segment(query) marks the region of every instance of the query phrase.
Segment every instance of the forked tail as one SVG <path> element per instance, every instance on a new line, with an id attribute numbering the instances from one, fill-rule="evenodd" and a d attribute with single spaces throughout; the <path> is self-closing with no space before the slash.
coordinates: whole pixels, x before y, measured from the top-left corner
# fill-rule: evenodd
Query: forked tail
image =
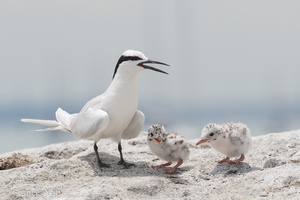
<path id="1" fill-rule="evenodd" d="M 35 131 L 53 131 L 58 130 L 66 132 L 71 132 L 70 126 L 71 122 L 71 120 L 78 114 L 70 114 L 60 108 L 58 108 L 55 114 L 56 114 L 56 120 L 49 120 L 31 119 L 21 119 L 22 122 L 38 124 L 48 126 L 50 127 L 48 128 L 37 130 Z"/>

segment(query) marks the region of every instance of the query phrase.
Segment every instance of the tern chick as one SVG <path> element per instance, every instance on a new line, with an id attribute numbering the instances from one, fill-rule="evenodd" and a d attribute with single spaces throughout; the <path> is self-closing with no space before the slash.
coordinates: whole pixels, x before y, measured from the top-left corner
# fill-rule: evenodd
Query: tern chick
<path id="1" fill-rule="evenodd" d="M 206 142 L 213 148 L 223 154 L 227 156 L 225 159 L 216 162 L 220 163 L 227 162 L 232 164 L 236 164 L 244 160 L 246 152 L 248 152 L 252 142 L 250 131 L 248 127 L 244 124 L 240 123 L 227 123 L 219 125 L 218 124 L 210 123 L 204 127 L 202 131 L 201 140 L 196 144 L 198 145 Z M 230 160 L 231 157 L 240 157 L 235 160 Z"/>
<path id="2" fill-rule="evenodd" d="M 164 127 L 162 125 L 158 124 L 154 124 L 148 129 L 148 133 L 147 142 L 151 151 L 160 158 L 169 162 L 156 166 L 151 166 L 153 167 L 151 168 L 168 166 L 172 164 L 172 162 L 177 161 L 177 164 L 172 168 L 166 170 L 165 173 L 168 174 L 173 174 L 176 170 L 183 162 L 185 160 L 189 157 L 189 153 L 190 153 L 187 143 L 183 136 L 173 132 L 166 132 Z"/>

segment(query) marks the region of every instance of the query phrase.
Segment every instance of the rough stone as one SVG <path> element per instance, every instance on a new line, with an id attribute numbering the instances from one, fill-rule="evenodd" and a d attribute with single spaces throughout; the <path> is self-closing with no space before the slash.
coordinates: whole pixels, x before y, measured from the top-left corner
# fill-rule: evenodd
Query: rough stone
<path id="1" fill-rule="evenodd" d="M 29 161 L 24 165 L 16 165 L 12 168 L 0 171 L 1 175 L 0 188 L 0 199 L 10 200 L 15 199 L 148 199 L 300 199 L 300 130 L 288 132 L 269 134 L 253 138 L 253 145 L 244 162 L 236 165 L 225 163 L 220 164 L 213 161 L 223 159 L 225 157 L 207 146 L 196 147 L 197 139 L 189 140 L 190 158 L 178 170 L 175 174 L 171 175 L 164 174 L 164 168 L 150 168 L 149 166 L 163 163 L 164 161 L 157 159 L 150 151 L 146 143 L 146 135 L 142 134 L 137 138 L 127 141 L 122 141 L 124 157 L 128 162 L 134 163 L 136 167 L 125 169 L 116 163 L 120 160 L 116 144 L 108 140 L 101 140 L 98 145 L 101 158 L 106 163 L 111 164 L 111 168 L 99 168 L 92 148 L 93 142 L 84 140 L 55 144 L 39 148 L 21 150 L 0 155 L 0 162 L 9 158 L 17 158 Z"/>

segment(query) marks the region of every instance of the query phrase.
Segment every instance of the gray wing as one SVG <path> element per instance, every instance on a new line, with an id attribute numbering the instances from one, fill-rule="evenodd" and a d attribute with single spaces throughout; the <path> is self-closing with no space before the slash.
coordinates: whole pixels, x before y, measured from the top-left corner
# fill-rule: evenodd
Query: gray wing
<path id="1" fill-rule="evenodd" d="M 98 132 L 100 132 L 106 129 L 109 123 L 109 117 L 108 113 L 101 109 L 89 108 L 83 112 L 79 113 L 72 121 L 70 127 L 72 133 L 81 138 L 86 139 L 92 139 L 94 135 Z"/>
<path id="2" fill-rule="evenodd" d="M 167 148 L 166 149 L 170 152 L 168 153 L 173 153 L 181 149 L 182 149 L 183 146 L 187 144 L 186 143 L 184 137 L 178 134 L 170 132 L 171 133 L 167 133 L 167 139 L 165 145 L 169 147 Z"/>
<path id="3" fill-rule="evenodd" d="M 125 130 L 122 135 L 122 139 L 131 139 L 137 137 L 137 136 L 141 131 L 144 125 L 145 117 L 143 113 L 141 111 L 137 110 L 135 114 L 127 128 Z"/>
<path id="4" fill-rule="evenodd" d="M 241 132 L 242 131 L 238 129 L 234 129 L 229 135 L 228 137 L 229 137 L 231 143 L 236 145 L 240 145 L 243 144 L 244 137 L 243 136 Z"/>

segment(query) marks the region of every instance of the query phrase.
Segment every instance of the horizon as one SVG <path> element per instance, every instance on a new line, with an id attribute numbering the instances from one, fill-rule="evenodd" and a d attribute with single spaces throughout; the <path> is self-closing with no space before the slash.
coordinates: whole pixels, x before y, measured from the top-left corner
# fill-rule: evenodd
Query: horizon
<path id="1" fill-rule="evenodd" d="M 1 116 L 0 140 L 2 145 L 8 145 L 15 149 L 22 145 L 34 145 L 45 144 L 52 139 L 28 133 L 28 138 L 22 136 L 31 125 L 19 125 L 19 118 L 30 118 L 53 119 L 56 108 L 61 107 L 71 113 L 78 112 L 87 101 L 105 91 L 111 81 L 114 68 L 121 54 L 128 49 L 134 49 L 143 52 L 148 58 L 170 64 L 169 68 L 163 68 L 169 75 L 146 71 L 141 74 L 138 81 L 139 95 L 139 108 L 146 114 L 146 123 L 166 123 L 172 131 L 189 132 L 196 136 L 206 123 L 215 122 L 220 123 L 232 120 L 245 122 L 256 133 L 262 134 L 275 131 L 286 131 L 300 128 L 300 78 L 300 61 L 299 57 L 300 45 L 300 1 L 238 1 L 234 0 L 224 1 L 200 1 L 194 0 L 187 2 L 169 0 L 161 1 L 132 0 L 128 2 L 120 1 L 68 1 L 48 0 L 42 1 L 31 0 L 25 1 L 0 1 L 0 22 L 2 26 L 0 36 L 0 64 L 2 71 L 0 75 Z"/>

